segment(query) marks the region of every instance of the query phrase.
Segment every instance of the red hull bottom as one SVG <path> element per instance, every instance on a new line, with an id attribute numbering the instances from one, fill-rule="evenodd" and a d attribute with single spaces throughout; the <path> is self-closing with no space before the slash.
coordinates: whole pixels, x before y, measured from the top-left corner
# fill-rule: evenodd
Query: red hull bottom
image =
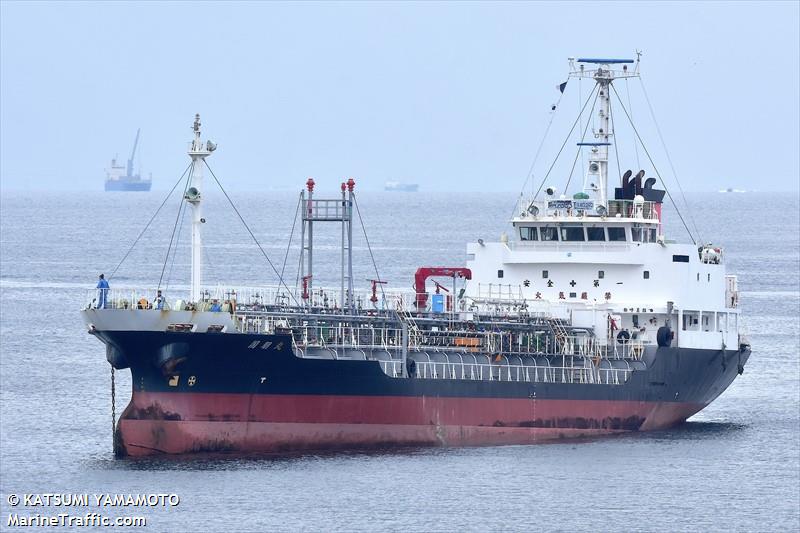
<path id="1" fill-rule="evenodd" d="M 472 446 L 531 444 L 569 438 L 582 438 L 623 432 L 626 430 L 610 430 L 563 428 L 543 428 L 408 426 L 394 425 L 259 423 L 215 422 L 186 422 L 124 421 L 119 428 L 124 437 L 125 453 L 132 456 L 212 452 L 283 453 L 337 449 L 376 449 L 393 447 Z"/>
<path id="2" fill-rule="evenodd" d="M 588 438 L 634 430 L 662 429 L 684 421 L 704 406 L 690 403 L 663 402 L 440 398 L 312 396 L 277 396 L 202 394 L 171 394 L 137 393 L 120 420 L 117 429 L 117 454 L 133 456 L 214 452 L 266 453 L 424 446 L 472 446 L 530 444 L 573 438 Z"/>

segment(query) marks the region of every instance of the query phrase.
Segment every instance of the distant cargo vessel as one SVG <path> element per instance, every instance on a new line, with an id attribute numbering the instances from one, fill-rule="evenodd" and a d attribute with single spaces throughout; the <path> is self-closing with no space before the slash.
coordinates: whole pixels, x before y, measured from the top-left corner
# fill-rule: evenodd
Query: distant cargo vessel
<path id="1" fill-rule="evenodd" d="M 418 184 L 410 183 L 405 183 L 397 181 L 387 181 L 385 184 L 385 191 L 413 192 L 418 192 Z"/>
<path id="2" fill-rule="evenodd" d="M 105 191 L 150 191 L 152 180 L 152 174 L 144 180 L 139 173 L 133 175 L 133 162 L 138 144 L 140 133 L 138 129 L 136 136 L 131 155 L 127 162 L 127 166 L 118 165 L 116 157 L 112 159 L 110 168 L 106 170 Z"/>

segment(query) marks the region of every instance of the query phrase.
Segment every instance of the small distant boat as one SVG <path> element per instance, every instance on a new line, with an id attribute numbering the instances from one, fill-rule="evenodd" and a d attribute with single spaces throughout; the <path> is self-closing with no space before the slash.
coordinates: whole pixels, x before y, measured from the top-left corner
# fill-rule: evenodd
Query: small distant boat
<path id="1" fill-rule="evenodd" d="M 402 192 L 418 192 L 418 184 L 412 183 L 405 183 L 397 181 L 386 181 L 385 184 L 385 191 Z"/>
<path id="2" fill-rule="evenodd" d="M 140 133 L 138 129 L 136 136 L 131 155 L 127 162 L 126 167 L 117 163 L 117 158 L 112 158 L 110 168 L 106 170 L 105 191 L 149 191 L 152 183 L 152 174 L 144 180 L 139 173 L 133 174 L 133 162 L 138 144 Z"/>
<path id="3" fill-rule="evenodd" d="M 730 188 L 725 189 L 719 190 L 720 193 L 743 193 L 747 192 L 746 190 Z"/>

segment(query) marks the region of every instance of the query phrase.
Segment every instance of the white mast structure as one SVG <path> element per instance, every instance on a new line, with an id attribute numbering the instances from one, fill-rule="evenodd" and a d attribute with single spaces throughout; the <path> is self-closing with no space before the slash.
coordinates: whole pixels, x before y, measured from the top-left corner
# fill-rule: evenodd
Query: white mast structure
<path id="1" fill-rule="evenodd" d="M 583 190 L 587 192 L 594 193 L 597 204 L 605 206 L 607 203 L 608 163 L 609 147 L 614 134 L 610 119 L 611 110 L 610 105 L 610 98 L 611 84 L 615 79 L 624 78 L 638 77 L 639 60 L 637 58 L 635 67 L 632 72 L 628 70 L 628 64 L 635 62 L 631 59 L 624 59 L 570 58 L 571 71 L 570 77 L 594 79 L 597 84 L 598 96 L 600 103 L 598 114 L 599 122 L 599 128 L 592 130 L 596 142 L 579 143 L 579 145 L 591 147 L 588 170 L 585 177 Z M 586 64 L 598 64 L 597 70 L 586 71 Z M 622 70 L 614 70 L 609 66 L 622 64 Z M 575 67 L 576 62 L 580 65 Z"/>
<path id="2" fill-rule="evenodd" d="M 191 182 L 183 198 L 192 206 L 191 269 L 191 293 L 190 300 L 194 302 L 200 301 L 202 297 L 203 269 L 202 226 L 205 222 L 202 212 L 203 168 L 205 164 L 204 160 L 217 147 L 209 140 L 205 146 L 201 140 L 200 121 L 200 115 L 196 113 L 193 125 L 194 138 L 189 147 L 188 154 L 192 161 Z"/>

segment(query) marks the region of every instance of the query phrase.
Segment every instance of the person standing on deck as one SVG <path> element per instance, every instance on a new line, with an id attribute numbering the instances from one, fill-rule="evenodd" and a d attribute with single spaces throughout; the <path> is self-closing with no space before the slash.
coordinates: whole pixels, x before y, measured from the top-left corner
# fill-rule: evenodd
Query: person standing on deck
<path id="1" fill-rule="evenodd" d="M 154 302 L 154 308 L 158 310 L 163 310 L 164 308 L 165 303 L 165 299 L 162 294 L 162 290 L 158 290 L 156 298 Z"/>
<path id="2" fill-rule="evenodd" d="M 101 309 L 105 309 L 107 304 L 107 296 L 109 289 L 109 285 L 108 281 L 104 278 L 104 274 L 99 274 L 99 280 L 97 286 L 98 292 L 97 303 L 96 308 Z"/>

